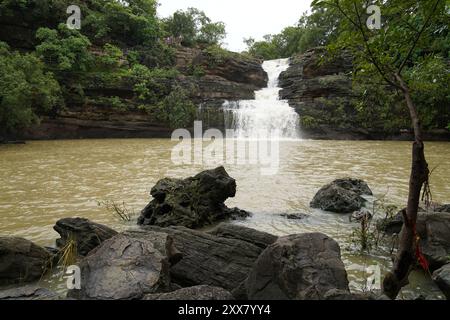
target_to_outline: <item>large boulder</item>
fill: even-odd
[[[322,187],[316,194],[310,204],[311,208],[318,208],[326,211],[338,213],[351,213],[361,209],[366,201],[361,195],[372,195],[372,192],[365,181],[357,179],[345,178],[343,179],[338,179]]]
[[[180,251],[183,256],[182,260],[171,268],[171,277],[173,282],[183,287],[187,287],[199,285],[207,285],[221,287],[232,292],[247,276],[257,258],[262,251],[262,248],[246,241],[239,240],[235,238],[226,238],[182,227],[161,228],[152,226],[143,228],[150,230],[167,233],[173,237],[175,247]],[[250,229],[246,228],[242,231],[246,230],[251,233]]]
[[[4,290],[0,290],[0,300],[57,300],[60,298],[58,294],[45,288],[39,287],[35,285],[27,285],[17,288],[13,288]]]
[[[51,257],[48,251],[32,242],[22,238],[10,237],[0,237],[0,285],[31,282],[40,278],[48,269],[50,263]]]
[[[85,256],[92,250],[108,239],[116,235],[116,231],[108,227],[83,218],[65,218],[56,222],[55,226],[53,227],[55,231],[59,233],[60,238],[55,241],[58,248],[62,248],[67,244],[68,240],[75,241],[77,248],[77,253],[81,256]]]
[[[179,255],[173,245],[172,239],[168,234],[148,231],[136,230],[122,233],[107,240],[91,252],[80,262],[81,274],[81,290],[70,290],[67,297],[82,299],[117,300],[140,299],[146,294],[171,291],[169,269],[172,261],[177,262],[181,257],[174,258],[174,254]]]
[[[275,242],[278,238],[277,236],[264,232],[233,224],[227,223],[222,223],[209,232],[209,233],[216,236],[226,238],[235,239],[247,242],[263,249]]]
[[[336,241],[321,233],[311,233],[280,237],[276,242],[265,249],[255,263],[246,281],[247,297],[251,300],[309,300],[324,299],[330,290],[339,290],[343,292],[349,292],[347,274],[340,255],[340,248]]]
[[[231,293],[222,288],[203,285],[191,287],[183,288],[172,292],[166,293],[161,293],[145,295],[143,300],[203,300],[209,301],[214,300],[235,300],[231,294]]]
[[[450,264],[448,264],[434,272],[432,277],[433,279],[444,294],[446,296],[447,300],[450,300]]]
[[[247,217],[250,214],[240,209],[230,209],[225,206],[224,201],[230,197],[234,197],[236,192],[236,181],[230,177],[223,167],[219,167],[215,169],[203,171],[195,176],[183,180],[167,178],[160,180],[151,190],[151,194],[154,199],[142,210],[141,215],[138,220],[138,224],[143,225],[154,225],[162,227],[173,226],[184,226],[190,228],[199,228],[227,218]]]

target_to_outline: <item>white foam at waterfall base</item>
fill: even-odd
[[[252,139],[259,139],[262,137],[270,137],[273,139],[300,139],[299,121],[299,117],[293,108],[291,108],[286,100],[279,100],[279,93],[281,89],[278,86],[279,75],[289,67],[289,59],[279,59],[277,60],[265,61],[262,66],[268,75],[268,87],[255,92],[255,100],[226,101],[223,105],[225,116],[225,124],[228,129],[235,129],[235,138]]]

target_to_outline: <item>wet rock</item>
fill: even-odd
[[[146,230],[150,230],[167,233],[173,237],[175,247],[180,251],[183,256],[180,262],[171,268],[170,273],[173,282],[183,287],[187,287],[199,285],[207,285],[220,287],[230,291],[239,285],[247,276],[254,262],[262,251],[261,248],[248,242],[232,238],[219,237],[211,234],[190,229],[183,227],[175,227],[163,228],[152,226],[148,227],[142,227]]]
[[[421,214],[418,216],[417,227],[417,231],[421,240],[420,241],[422,252],[429,262],[431,270],[435,270],[450,262],[450,214],[443,212],[439,212],[437,213],[431,213]]]
[[[423,253],[430,265],[430,270],[435,270],[450,262],[450,214],[446,212],[422,212],[424,211],[418,213],[417,224],[417,232],[420,238],[420,245]],[[377,225],[381,230],[388,234],[399,234],[403,225],[403,217],[401,211],[391,219],[379,221]]]
[[[170,277],[169,273],[170,261],[176,251],[173,247],[172,237],[164,233],[139,230],[140,231],[128,231],[117,235],[107,240],[91,252],[80,262],[81,274],[81,290],[69,290],[68,297],[82,299],[119,300],[139,299],[148,294],[170,291]]]
[[[227,218],[241,218],[250,215],[246,212],[238,209],[230,209],[225,206],[224,201],[230,197],[234,197],[236,192],[236,181],[228,175],[223,166],[218,168],[201,172],[195,176],[183,180],[167,178],[160,180],[151,190],[151,194],[154,199],[142,210],[141,215],[138,220],[138,224],[143,225],[154,225],[164,227],[175,225],[191,228],[199,228]]]
[[[231,294],[231,293],[222,288],[203,285],[185,288],[184,288],[168,293],[162,293],[146,295],[144,296],[143,300],[204,300],[208,301],[215,300],[235,300]]]
[[[344,179],[338,179],[329,184],[326,185],[317,192],[310,204],[311,208],[318,208],[326,211],[338,213],[351,213],[360,210],[363,206],[366,200],[361,195],[372,195],[372,192],[366,183],[362,180],[349,178]]]
[[[328,291],[327,291],[325,295],[324,296],[324,300],[391,300],[381,292],[362,292],[352,293],[348,291],[344,290],[341,290],[333,289]]]
[[[434,209],[435,212],[445,212],[450,213],[450,204],[444,204],[439,206]]]
[[[65,218],[56,222],[56,225],[53,227],[55,231],[59,233],[61,238],[56,240],[56,244],[58,248],[64,248],[69,238],[77,243],[77,253],[81,256],[85,256],[92,250],[108,239],[116,235],[116,231],[108,227],[83,218]]]
[[[264,249],[268,246],[276,241],[278,237],[268,233],[259,231],[254,229],[247,228],[242,226],[226,223],[222,223],[211,231],[209,233],[216,236],[225,238],[241,240],[242,241],[247,242],[260,248]]]
[[[444,294],[446,296],[447,300],[450,300],[450,264],[447,264],[434,272],[432,277],[435,282]]]
[[[361,210],[353,212],[351,216],[350,217],[350,222],[360,222],[365,221],[367,222],[371,220],[373,216],[371,212],[367,209],[363,208]]]
[[[0,290],[0,300],[55,300],[59,299],[58,294],[47,289],[33,285],[28,285],[23,287]]]
[[[336,289],[349,292],[347,274],[340,255],[340,248],[336,241],[323,234],[317,233],[311,233],[280,237],[276,242],[265,249],[255,263],[246,281],[247,295],[250,300],[308,300],[323,299],[328,291]]]
[[[308,218],[308,216],[307,214],[297,213],[284,213],[279,216],[289,219],[287,220],[302,220],[306,218]]]
[[[18,283],[24,283],[33,281],[39,279],[48,269],[51,258],[51,255],[43,248],[26,239],[13,237],[0,237],[0,285],[4,285]]]

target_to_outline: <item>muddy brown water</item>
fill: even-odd
[[[172,151],[176,143],[167,139],[132,139],[128,140],[78,140],[29,142],[24,145],[0,145],[0,235],[24,237],[41,245],[52,246],[57,236],[52,227],[58,219],[65,217],[85,217],[120,230],[132,227],[136,222],[124,223],[103,207],[98,205],[98,201],[113,200],[119,202],[124,201],[128,207],[138,213],[150,199],[149,190],[160,179],[166,176],[175,177],[186,177],[215,166],[210,163],[203,165],[176,165],[171,160]],[[363,290],[368,276],[367,267],[379,266],[382,274],[390,267],[389,248],[389,239],[379,248],[363,255],[356,247],[352,234],[357,225],[349,222],[348,215],[337,215],[309,208],[309,202],[320,187],[336,178],[349,176],[364,179],[373,190],[377,198],[385,198],[384,202],[403,207],[406,202],[410,164],[410,142],[362,141],[280,141],[279,146],[279,167],[276,175],[262,175],[260,166],[252,164],[237,164],[227,160],[224,165],[229,174],[236,179],[238,188],[236,197],[227,201],[227,205],[236,206],[254,213],[251,218],[235,223],[280,235],[307,232],[322,232],[339,241],[352,290]],[[431,180],[434,202],[450,203],[450,142],[433,143],[426,143],[426,154],[431,168],[435,168]],[[444,297],[425,273],[416,272],[411,275],[411,284],[401,292],[400,298],[413,298],[421,294],[436,299]],[[64,291],[64,280],[53,276],[42,280],[44,285]],[[291,220],[281,217],[282,213],[304,213],[309,217],[298,220]]]

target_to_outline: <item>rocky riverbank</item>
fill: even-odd
[[[278,236],[230,223],[226,221],[235,218],[224,204],[225,199],[235,196],[236,184],[222,166],[185,179],[162,179],[151,190],[152,201],[143,209],[137,225],[121,232],[83,218],[67,218],[57,221],[53,229],[61,235],[55,244],[56,248],[42,248],[24,238],[0,237],[0,286],[8,286],[6,290],[0,290],[0,299],[68,299],[108,300],[115,299],[174,300],[266,300],[325,300],[386,299],[379,292],[357,293],[350,292],[348,276],[341,256],[341,248],[337,242],[323,233],[307,233]],[[450,251],[450,205],[434,207],[433,212],[421,213],[418,225],[422,250],[429,261],[434,280],[448,298]],[[368,185],[362,180],[346,178],[334,181],[319,190],[310,204],[336,214],[355,214],[355,210],[363,209],[366,200],[372,193]],[[80,288],[73,288],[63,297],[39,286],[38,280],[63,261],[69,261],[71,253],[81,271]],[[400,216],[377,222],[386,233],[399,233],[402,224]],[[208,230],[194,230],[209,225]],[[234,208],[231,212],[244,212]],[[248,214],[238,216],[243,220]]]

